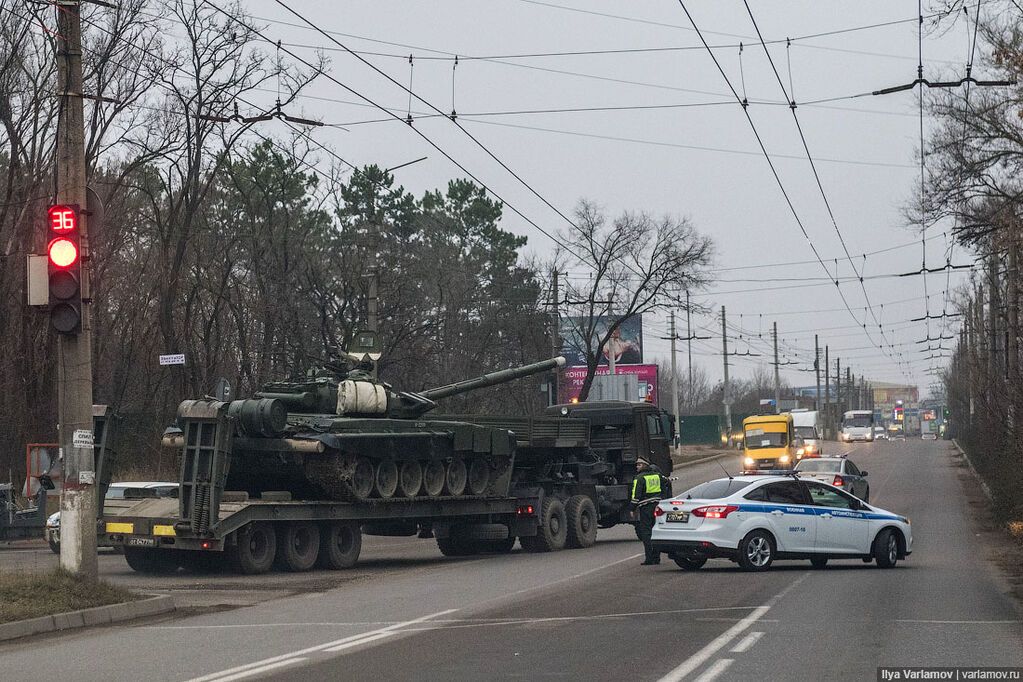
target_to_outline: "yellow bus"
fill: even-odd
[[[743,470],[792,469],[797,462],[796,451],[802,442],[795,435],[792,415],[788,413],[784,414],[752,416],[743,420]]]

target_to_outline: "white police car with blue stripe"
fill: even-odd
[[[684,570],[697,570],[711,558],[725,558],[737,562],[743,570],[764,571],[776,560],[810,560],[814,568],[823,568],[831,559],[860,559],[865,562],[875,561],[880,568],[891,568],[912,553],[912,537],[909,519],[868,504],[838,488],[819,481],[800,479],[797,473],[784,475],[746,475],[709,481],[657,504],[652,539],[654,549],[667,554]]]

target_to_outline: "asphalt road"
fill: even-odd
[[[223,580],[242,588],[290,590],[301,584],[307,592],[236,609],[133,626],[118,626],[0,646],[0,669],[13,680],[37,672],[41,660],[48,668],[73,671],[77,680],[201,680],[205,682],[266,678],[290,680],[425,680],[533,678],[662,680],[697,679],[874,680],[877,666],[1023,666],[1023,621],[1005,580],[988,558],[996,549],[974,525],[963,488],[963,467],[946,441],[839,446],[870,474],[872,503],[913,518],[915,552],[909,560],[888,571],[857,561],[832,563],[822,571],[811,570],[807,561],[781,563],[765,574],[742,574],[728,561],[712,561],[698,573],[682,573],[669,562],[656,567],[640,567],[641,549],[628,526],[601,532],[596,548],[541,555],[523,553],[457,560],[441,558],[431,541],[383,538],[367,543],[367,559],[356,571],[302,576],[244,581],[229,577],[205,579],[211,585]],[[721,474],[716,462],[681,470],[683,488]],[[159,589],[160,579],[132,576],[137,584]],[[121,572],[107,577],[128,580]]]

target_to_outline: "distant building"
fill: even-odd
[[[918,404],[919,400],[919,390],[917,386],[875,381],[870,382],[872,388],[875,408],[888,413],[892,411],[899,400],[906,406]]]

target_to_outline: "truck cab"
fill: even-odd
[[[802,445],[802,440],[795,434],[792,414],[787,413],[772,415],[750,416],[743,421],[743,471],[789,469],[793,468],[796,462],[796,452]]]

